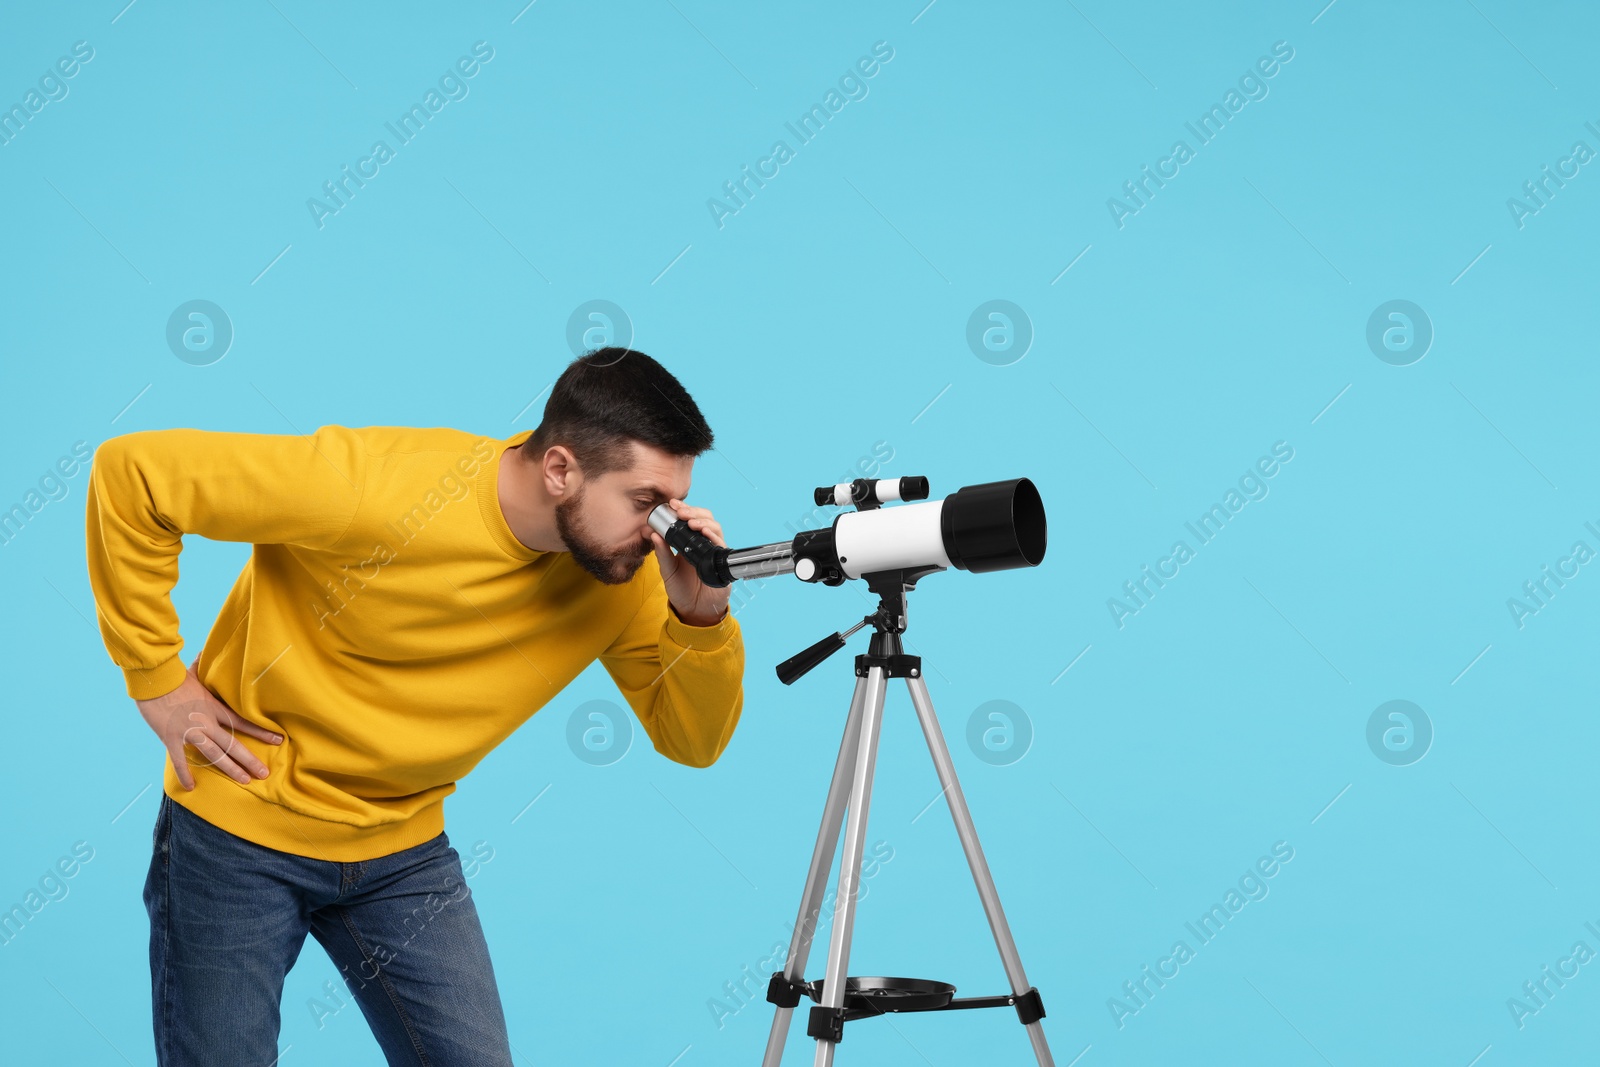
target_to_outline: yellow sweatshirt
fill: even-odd
[[[510,531],[497,497],[498,457],[532,430],[499,441],[449,428],[326,426],[307,437],[174,429],[134,432],[107,440],[94,453],[87,491],[87,564],[103,639],[135,700],[176,690],[187,672],[172,600],[183,534],[254,545],[199,655],[198,678],[238,715],[285,737],[280,746],[236,737],[269,767],[269,777],[241,785],[193,754],[195,790],[184,791],[168,758],[163,788],[174,801],[239,837],[289,853],[343,863],[375,858],[424,842],[443,830],[442,800],[484,756],[598,658],[662,755],[683,765],[708,767],[727,747],[743,706],[744,643],[731,611],[712,627],[688,625],[671,609],[653,552],[625,585],[604,585],[579,567],[568,553],[529,550]]]

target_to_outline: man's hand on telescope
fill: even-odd
[[[719,622],[728,609],[732,587],[712,587],[704,584],[693,566],[673,551],[653,528],[650,534],[670,602],[680,618],[689,625],[712,626]],[[668,503],[680,518],[687,521],[690,527],[720,547],[728,547],[723,537],[721,528],[708,509],[690,506],[673,497]]]

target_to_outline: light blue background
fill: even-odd
[[[927,474],[938,497],[975,482],[1030,476],[1049,509],[1050,551],[1037,571],[928,577],[911,598],[911,629],[1058,1063],[1554,1064],[1592,1057],[1600,963],[1590,963],[1519,1030],[1506,1003],[1600,924],[1595,825],[1595,567],[1586,567],[1519,630],[1506,602],[1597,525],[1593,233],[1600,218],[1589,165],[1519,229],[1505,203],[1600,121],[1593,8],[1573,3],[1013,4],[719,5],[697,0],[624,4],[330,5],[289,0],[222,6],[115,1],[8,11],[0,41],[0,103],[16,101],[79,39],[95,56],[0,154],[5,229],[0,507],[17,503],[71,444],[161,426],[304,434],[325,423],[447,425],[503,438],[537,423],[540,396],[567,361],[567,317],[596,297],[626,308],[639,346],[675,371],[708,415],[719,447],[696,463],[692,500],[714,509],[734,545],[778,540],[880,440],[894,449],[884,475]],[[744,718],[723,759],[705,771],[666,762],[642,736],[611,766],[584,764],[566,746],[567,717],[584,701],[618,697],[597,665],[485,760],[446,806],[452,840],[495,852],[474,881],[520,1063],[756,1064],[773,1014],[761,996],[717,1027],[707,1003],[788,938],[853,682],[845,655],[788,688],[771,667],[869,608],[861,589],[770,582],[740,610],[749,661]],[[80,839],[95,857],[0,953],[5,1043],[19,1062],[152,1063],[143,882],[162,760],[91,623],[80,473],[0,553],[9,670],[0,905],[11,906]],[[1003,992],[1004,975],[904,689],[891,689],[868,837],[894,848],[861,902],[849,972],[939,978],[967,996]],[[1007,1009],[907,1015],[849,1025],[840,1064],[1032,1063],[1023,1032]],[[322,229],[305,206],[480,39],[495,58]],[[1283,840],[1294,860],[1121,1029],[1107,1005],[1256,862]],[[1295,457],[1120,630],[1106,605],[1279,440]],[[1295,50],[1267,88],[1120,229],[1107,205],[1279,41]],[[353,1007],[318,1026],[306,1003],[336,971],[312,941],[285,985],[285,1064],[378,1063],[377,1046]],[[190,538],[175,599],[192,656],[249,548]],[[191,298],[217,302],[237,332],[220,362],[192,367],[166,347],[167,316]],[[1367,317],[1392,298],[1418,303],[1436,331],[1425,359],[1397,368],[1367,348]],[[1392,698],[1423,707],[1436,733],[1424,759],[1393,767],[1367,747],[1367,718]],[[1022,306],[1036,335],[1023,359],[998,367],[967,348],[967,317],[992,298]],[[994,766],[967,745],[968,718],[991,699],[1018,704],[1035,736],[1022,759]],[[797,147],[786,129],[881,39],[895,54],[812,143]],[[705,203],[782,137],[796,157],[719,229]],[[785,1062],[811,1062],[800,1013]]]

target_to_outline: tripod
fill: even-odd
[[[881,600],[878,609],[846,632],[832,635],[777,667],[786,685],[844,646],[847,636],[871,622],[875,629],[867,654],[855,657],[856,684],[823,815],[785,968],[772,974],[766,999],[777,1006],[762,1067],[779,1067],[793,1009],[803,994],[818,1002],[810,1011],[806,1034],[817,1039],[815,1067],[830,1067],[846,1021],[902,1012],[1013,1006],[1026,1029],[1040,1067],[1054,1067],[1040,1021],[1045,1014],[1039,992],[1028,984],[922,675],[920,656],[904,654],[900,637],[906,627],[906,594],[921,576],[943,568],[925,567],[862,575]],[[954,985],[924,979],[846,977],[878,742],[888,678],[905,679],[1012,990],[1011,994],[954,999]],[[848,812],[825,977],[809,983],[802,978],[847,805]]]

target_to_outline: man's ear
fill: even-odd
[[[563,498],[572,486],[576,470],[575,456],[564,446],[554,445],[547,449],[541,461],[541,476],[550,495]]]

